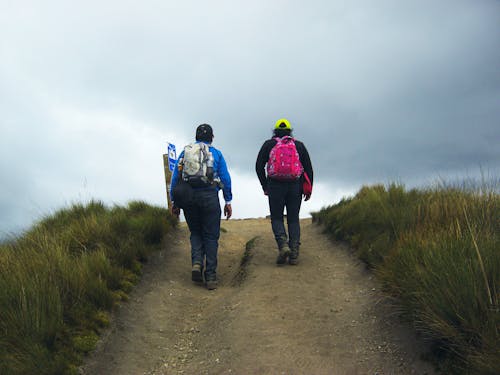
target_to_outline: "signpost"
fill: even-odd
[[[168,143],[167,154],[163,154],[164,169],[166,186],[167,200],[168,209],[171,210],[170,189],[170,185],[173,171],[175,167],[176,159],[176,149],[174,144]]]

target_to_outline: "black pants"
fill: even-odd
[[[302,198],[301,185],[299,181],[286,182],[269,180],[268,191],[269,204],[271,217],[272,229],[277,243],[280,248],[287,243],[293,249],[298,249],[300,242],[300,229],[299,214]],[[288,237],[285,229],[284,220],[284,207],[287,213]]]
[[[194,195],[194,203],[190,206],[184,209],[185,218],[191,233],[190,238],[191,246],[192,264],[198,263],[203,266],[205,260],[205,278],[208,280],[216,280],[218,242],[220,234],[220,230],[221,210],[217,190],[213,189],[205,189],[195,190]]]

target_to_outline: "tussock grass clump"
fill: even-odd
[[[124,298],[140,275],[141,263],[160,243],[164,235],[175,226],[176,220],[164,209],[148,205],[143,202],[132,202],[126,207],[116,206],[108,209],[102,202],[93,201],[85,205],[76,204],[43,219],[30,230],[17,239],[0,246],[0,374],[75,374],[82,355],[93,348],[97,340],[99,331],[109,323],[108,313],[114,305]]]
[[[482,374],[500,374],[500,196],[495,189],[447,186],[407,191],[402,185],[393,184],[386,187],[381,185],[362,188],[354,197],[342,200],[339,204],[325,208],[313,215],[313,220],[321,224],[336,239],[349,241],[362,259],[373,268],[388,292],[397,297],[404,315],[412,321],[416,328],[434,343],[441,368],[447,373]]]

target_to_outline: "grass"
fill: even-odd
[[[255,248],[257,239],[260,239],[260,236],[256,236],[246,242],[244,252],[241,258],[239,268],[237,273],[234,277],[232,282],[233,286],[240,286],[246,278],[248,273],[247,267],[250,261],[253,256],[253,249]]]
[[[401,306],[404,316],[410,320],[419,331],[433,343],[435,359],[444,373],[461,374],[500,374],[500,196],[495,188],[480,188],[468,186],[439,186],[431,188],[406,190],[402,185],[392,184],[386,187],[381,185],[364,187],[354,196],[313,214],[313,220],[321,224],[335,239],[349,241],[359,255],[381,280],[387,292],[394,296]]]
[[[176,225],[176,220],[164,209],[136,201],[130,203],[125,207],[107,207],[96,200],[85,205],[76,204],[67,209],[63,209],[45,218],[17,239],[0,245],[0,374],[6,375],[29,374],[76,374],[83,355],[94,348],[100,331],[109,324],[109,313],[117,303],[124,300],[141,273],[141,262],[145,261],[150,253],[159,247],[164,235]]]

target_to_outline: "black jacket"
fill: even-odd
[[[267,162],[268,162],[271,149],[275,146],[277,142],[275,139],[271,138],[271,139],[265,141],[261,148],[257,157],[255,168],[258,177],[262,187],[265,192],[267,189],[267,178],[265,168]],[[311,162],[309,154],[304,144],[298,140],[294,140],[299,156],[300,161],[312,184],[313,184],[313,171]]]

